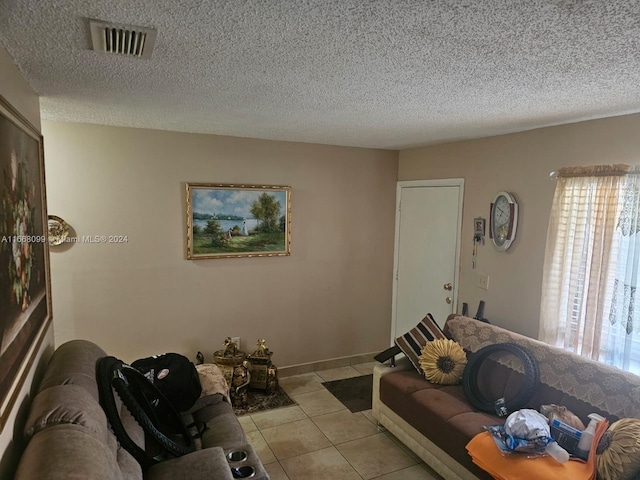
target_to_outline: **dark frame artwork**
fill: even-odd
[[[0,431],[2,430],[41,344],[51,320],[51,298],[49,260],[49,248],[47,238],[47,218],[43,146],[43,139],[37,129],[0,95]]]
[[[290,256],[291,231],[291,187],[287,186],[186,183],[187,247],[187,259],[198,259]]]

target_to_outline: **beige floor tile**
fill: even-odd
[[[428,465],[424,463],[420,463],[420,467],[421,467],[426,471],[428,476],[426,478],[430,480],[431,480],[431,476],[434,480],[446,480]]]
[[[361,478],[334,446],[324,449],[312,452],[299,456],[288,459],[282,461],[282,465],[285,471],[291,480],[361,480]]]
[[[437,474],[423,464],[420,465],[417,465],[377,477],[375,477],[375,480],[444,480]]]
[[[374,362],[370,362],[359,364],[353,365],[353,368],[357,370],[361,375],[366,375],[371,374],[373,373],[373,369],[375,365],[379,364],[379,362],[375,361]]]
[[[416,464],[415,460],[406,453],[388,437],[383,433],[379,433],[374,435],[335,446],[340,452],[362,477],[366,480],[374,478],[381,475],[403,469]]]
[[[273,452],[269,447],[265,439],[261,433],[257,429],[256,431],[250,432],[246,434],[247,440],[248,442],[253,448],[263,464],[268,464],[276,461],[277,460]]]
[[[307,373],[283,378],[279,380],[279,384],[286,393],[290,396],[325,389],[322,385],[323,379],[314,373]]]
[[[378,433],[376,426],[359,413],[352,413],[348,410],[341,410],[341,411],[313,417],[313,421],[334,445],[369,436]]]
[[[350,366],[346,366],[342,367],[319,371],[316,372],[317,375],[322,378],[323,381],[330,381],[339,380],[363,375],[357,370]]]
[[[259,456],[272,480],[324,479],[355,480],[444,480],[395,437],[378,425],[370,410],[353,414],[329,392],[322,386],[322,382],[369,374],[377,361],[282,378],[279,383],[299,405],[238,417],[247,437]]]
[[[258,428],[249,415],[244,415],[239,417],[238,418],[238,419],[245,433],[245,434],[251,432],[256,431]]]
[[[298,406],[291,406],[252,414],[251,418],[254,424],[260,429],[267,428],[299,420],[306,418],[306,415],[302,409]]]
[[[292,396],[292,398],[309,417],[330,413],[345,409],[347,408],[326,389],[321,390]]]
[[[331,446],[330,442],[326,437],[310,419],[305,419],[294,422],[267,428],[260,430],[269,447],[273,452],[278,460],[289,458]]]
[[[282,467],[279,462],[275,462],[265,465],[264,464],[265,469],[271,480],[291,480],[284,471]]]
[[[414,459],[416,463],[421,463],[423,460],[416,454],[407,446],[400,440],[391,433],[392,432],[385,431],[388,438],[389,438],[413,459]]]
[[[375,425],[378,431],[381,432],[385,432],[388,430],[382,426],[378,424],[377,420],[373,417],[371,409],[360,412],[365,418]]]
[[[367,409],[369,410],[365,410],[358,413],[360,413],[371,422],[377,425],[377,421],[373,418],[371,409]]]

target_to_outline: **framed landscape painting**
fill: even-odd
[[[47,327],[51,320],[51,303],[46,203],[42,141],[41,134],[0,95],[0,425],[0,431],[4,425],[44,336]]]
[[[186,183],[187,211],[187,259],[196,259],[252,257],[284,256],[290,255],[291,231],[291,187],[281,186]]]

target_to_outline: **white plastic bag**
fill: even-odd
[[[547,418],[543,415],[535,410],[531,409],[521,409],[509,415],[504,423],[506,433],[518,438],[528,440],[533,440],[544,437],[550,437],[550,431]]]

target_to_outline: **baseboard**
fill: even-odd
[[[380,352],[374,352],[325,360],[282,367],[278,367],[278,376],[281,378],[299,374],[310,373],[317,371],[326,370],[365,363],[372,362],[374,361],[374,356]]]

